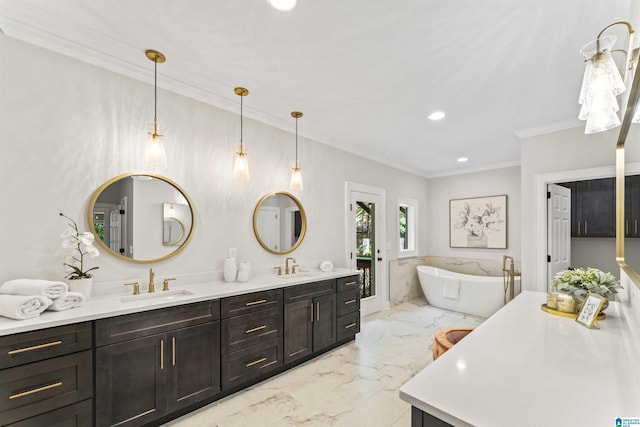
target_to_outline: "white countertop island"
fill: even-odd
[[[598,322],[600,329],[588,329],[573,320],[543,312],[540,307],[546,300],[546,293],[525,291],[434,362],[401,387],[399,396],[414,407],[455,426],[499,427],[504,426],[574,426],[615,427],[615,418],[640,417],[640,357],[632,340],[638,340],[631,333],[618,303],[612,303],[606,311],[607,319]]]

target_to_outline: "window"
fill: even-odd
[[[398,244],[398,258],[417,256],[418,254],[418,202],[417,200],[402,198],[398,198],[398,235],[399,239]]]

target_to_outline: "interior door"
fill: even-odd
[[[548,184],[547,189],[548,193],[547,202],[548,219],[547,220],[547,230],[548,234],[547,239],[548,254],[547,259],[547,289],[551,290],[553,278],[557,272],[566,269],[570,266],[571,256],[571,189],[554,184]]]
[[[361,294],[361,315],[364,316],[379,311],[388,306],[387,297],[385,264],[383,259],[385,243],[384,238],[384,190],[371,187],[353,185],[356,188],[348,188],[348,218],[347,244],[348,254],[347,263],[351,268],[362,271]],[[357,191],[361,189],[366,191]]]
[[[258,212],[257,221],[257,226],[260,231],[260,236],[264,243],[270,248],[276,251],[281,251],[280,238],[280,208],[271,206],[261,206]]]

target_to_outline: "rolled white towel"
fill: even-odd
[[[57,281],[51,281],[35,279],[14,279],[6,282],[0,286],[0,294],[22,295],[29,296],[40,295],[51,299],[55,299],[63,295],[68,291],[68,287],[66,283]]]
[[[38,295],[27,296],[19,295],[11,295],[5,294],[0,296],[0,315],[10,318],[20,320],[27,319],[39,316],[46,308],[52,304],[52,300],[46,297]]]
[[[61,311],[81,306],[85,300],[85,296],[78,292],[67,292],[58,298],[54,300],[52,304],[46,310],[57,311]]]

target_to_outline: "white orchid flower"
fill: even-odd
[[[81,234],[78,237],[81,242],[86,245],[90,245],[94,242],[94,238],[95,239],[93,234],[89,232],[85,232]]]
[[[91,258],[95,258],[99,256],[99,251],[95,247],[91,245],[87,245],[85,248],[87,253]]]
[[[65,230],[60,236],[62,239],[69,237],[76,237],[77,231],[70,226],[68,226]]]
[[[70,236],[63,239],[61,244],[63,248],[72,248],[78,244],[78,239],[77,241],[76,237]]]

